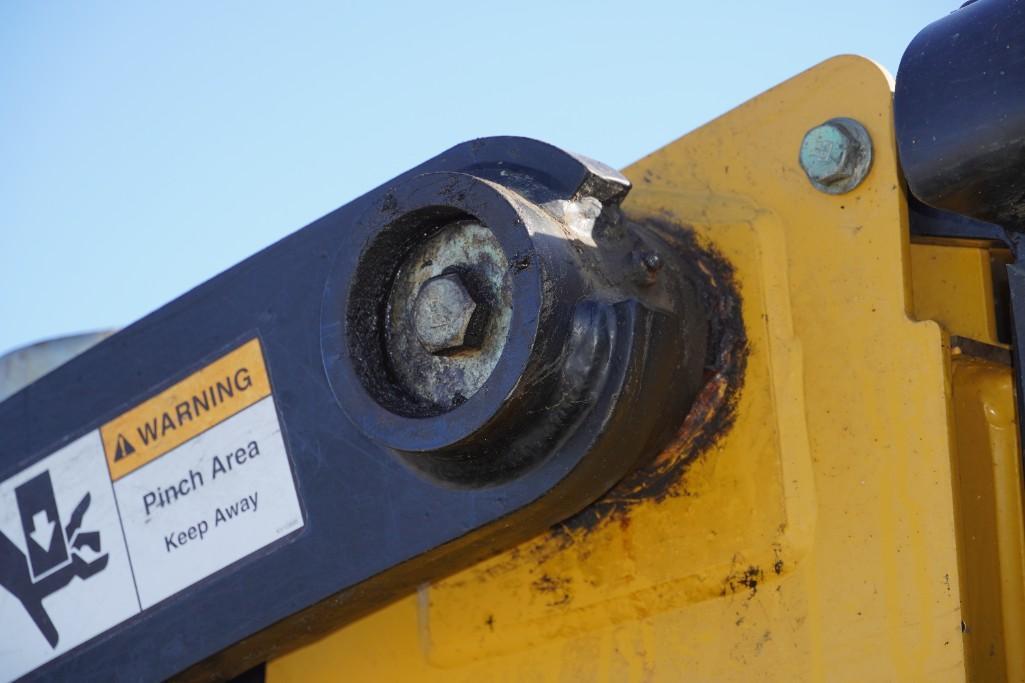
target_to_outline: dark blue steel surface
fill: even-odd
[[[36,675],[65,680],[159,680],[180,671],[327,597],[356,609],[407,590],[417,574],[407,571],[393,584],[379,584],[372,598],[343,590],[477,530],[511,526],[494,522],[534,503],[533,511],[515,519],[521,533],[530,534],[581,508],[619,479],[632,465],[642,444],[612,429],[632,423],[631,435],[656,427],[657,410],[636,414],[637,386],[666,370],[643,365],[653,330],[664,323],[634,301],[619,305],[616,315],[622,342],[609,359],[609,372],[621,381],[634,376],[633,384],[599,400],[586,428],[577,430],[556,456],[541,462],[525,476],[488,487],[469,489],[440,486],[355,429],[334,398],[322,357],[322,303],[337,258],[362,252],[367,238],[353,223],[382,202],[384,189],[429,171],[468,170],[500,178],[501,160],[512,160],[507,169],[543,169],[534,179],[537,198],[570,197],[594,176],[580,160],[545,144],[518,138],[494,138],[460,145],[294,233],[152,313],[0,404],[0,481],[186,375],[249,336],[260,335],[305,518],[303,530],[210,577],[37,670]],[[588,449],[603,432],[613,433],[602,451],[587,458]],[[498,541],[482,535],[477,542],[485,549]],[[661,331],[676,344],[675,330]],[[633,403],[616,408],[617,398]]]

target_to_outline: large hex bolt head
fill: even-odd
[[[813,186],[827,194],[840,194],[848,192],[858,186],[867,175],[872,159],[871,139],[866,129],[857,121],[847,118],[835,118],[807,131],[801,143],[799,162]]]
[[[454,272],[437,276],[426,281],[418,292],[413,304],[412,320],[418,341],[429,352],[436,355],[445,355],[469,348],[480,348],[487,316],[487,306],[473,297],[459,274]]]

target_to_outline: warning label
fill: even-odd
[[[255,338],[0,484],[0,657],[0,679],[15,678],[302,527],[303,520],[259,341]]]

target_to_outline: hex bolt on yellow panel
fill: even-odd
[[[708,444],[682,438],[652,465],[662,489],[646,497],[620,486],[596,506],[590,524],[569,524],[419,591],[269,665],[268,680],[467,681],[827,681],[951,681],[967,679],[951,467],[954,452],[947,336],[935,321],[912,321],[906,207],[896,162],[889,76],[869,60],[845,55],[820,64],[627,168],[635,187],[624,208],[634,220],[663,220],[685,226],[680,243],[692,240],[729,262],[741,299],[747,359],[731,422]],[[871,136],[874,159],[865,179],[847,194],[832,195],[815,190],[797,161],[806,131],[837,116],[857,120]]]

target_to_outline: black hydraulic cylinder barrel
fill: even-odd
[[[917,198],[934,207],[996,223],[1012,229],[1025,225],[1025,0],[977,0],[926,27],[915,37],[903,55],[896,82],[895,101],[895,124],[901,164],[910,190]]]

